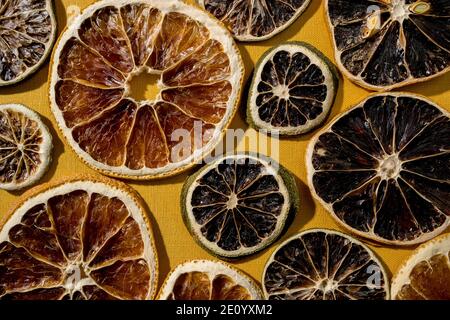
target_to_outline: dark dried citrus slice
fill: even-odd
[[[338,88],[338,73],[333,65],[320,51],[308,44],[300,42],[288,42],[277,46],[264,54],[257,64],[250,87],[247,106],[247,122],[258,129],[264,129],[270,132],[276,132],[282,135],[295,135],[308,132],[320,125],[325,121],[335,100]]]
[[[212,151],[219,141],[235,112],[241,91],[244,69],[239,51],[228,31],[209,14],[179,1],[128,0],[124,1],[104,0],[91,5],[72,21],[61,37],[55,49],[51,71],[50,96],[52,111],[60,128],[68,143],[82,160],[95,169],[113,176],[136,179],[149,179],[175,174],[193,165],[202,156]],[[155,89],[155,97],[136,97],[135,92],[139,90],[136,80],[143,88],[150,87]],[[159,78],[155,86],[149,78],[139,82],[144,75]]]
[[[0,189],[11,190],[17,190],[31,185],[37,182],[43,175],[47,169],[51,160],[52,138],[47,128],[42,121],[37,113],[22,105],[15,104],[0,105]]]
[[[306,159],[309,183],[314,195],[325,207],[339,223],[358,235],[384,243],[398,245],[410,245],[428,240],[443,232],[450,222],[450,120],[447,112],[432,102],[418,96],[410,94],[397,93],[374,95],[340,116],[313,138],[308,148]]]
[[[167,277],[159,294],[159,300],[262,300],[262,293],[256,282],[241,271],[229,265],[219,261],[199,260],[194,260],[178,265]]]
[[[150,225],[140,198],[129,188],[123,184],[110,180],[81,177],[39,187],[27,194],[13,212],[0,232],[0,299],[38,300],[61,299],[101,300],[118,299],[150,299],[155,295],[158,273],[157,258]]]
[[[181,202],[183,218],[191,234],[200,245],[213,254],[226,258],[236,258],[256,253],[269,245],[279,238],[289,225],[299,206],[299,199],[298,192],[294,178],[288,171],[272,160],[264,156],[255,154],[239,154],[226,156],[215,160],[187,179],[183,187]]]
[[[281,244],[272,255],[266,264],[263,276],[263,288],[266,298],[270,300],[378,300],[389,299],[389,288],[387,275],[381,263],[369,248],[354,238],[339,232],[323,229],[312,229],[295,235]]]
[[[204,8],[224,23],[233,34],[236,39],[242,41],[260,41],[268,39],[274,36],[289,27],[307,8],[311,0],[215,0],[197,0],[200,6]]]
[[[50,52],[53,45],[56,33],[56,20],[54,16],[52,0],[6,0],[0,2],[0,86],[10,85],[18,82],[24,79],[37,70],[43,63]]]
[[[447,1],[436,0],[327,0],[326,7],[335,49],[335,55],[339,67],[351,80],[367,88],[374,90],[389,90],[410,84],[425,81],[442,74],[450,70],[450,40],[448,36],[450,29],[450,8]]]
[[[445,234],[420,246],[415,251],[404,263],[393,278],[391,289],[391,295],[393,299],[400,300],[450,300],[450,234]]]

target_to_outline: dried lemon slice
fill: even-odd
[[[265,53],[257,64],[250,87],[247,108],[247,122],[258,129],[264,129],[270,132],[276,132],[282,135],[296,135],[309,132],[325,121],[335,100],[338,88],[338,74],[333,64],[319,51],[309,44],[301,42],[288,42],[279,45]]]
[[[393,299],[400,300],[450,300],[450,234],[445,234],[420,246],[407,260],[397,272],[393,279],[391,289],[391,295]]]
[[[126,178],[147,179],[175,174],[191,166],[203,155],[210,152],[220,140],[236,109],[240,95],[244,69],[239,51],[228,31],[206,12],[175,0],[104,0],[91,5],[75,18],[60,38],[55,50],[51,72],[50,97],[53,114],[68,143],[84,162],[103,173]],[[133,98],[133,79],[143,73],[158,76],[158,92],[154,100]]]
[[[416,95],[403,93],[373,95],[340,116],[312,139],[307,150],[306,161],[309,184],[315,198],[319,200],[338,222],[358,235],[387,244],[400,245],[410,245],[428,240],[443,232],[450,222],[450,131],[450,122],[449,113],[430,101]]]
[[[307,8],[311,0],[229,0],[225,1],[221,0],[197,0],[200,6],[204,8],[225,24],[233,34],[236,39],[242,41],[260,41],[268,39],[274,36],[289,27]]]
[[[11,190],[15,190],[27,187],[37,182],[43,175],[47,169],[51,160],[52,138],[47,128],[42,121],[37,113],[22,105],[15,104],[0,105],[0,189]]]
[[[265,296],[270,300],[372,300],[389,299],[388,278],[382,265],[370,249],[357,240],[339,232],[322,229],[312,229],[295,235],[281,244],[272,255],[266,264],[263,276],[263,288]]]
[[[0,1],[0,86],[9,85],[21,81],[37,70],[45,60],[51,50],[56,34],[56,20],[54,16],[52,4],[52,0],[10,0],[10,1]]]
[[[450,29],[450,7],[446,1],[434,0],[381,0],[377,1],[365,0],[326,0],[326,9],[335,49],[335,57],[341,70],[353,81],[372,90],[389,90],[410,84],[425,81],[442,74],[450,70],[450,40],[448,36]]]
[[[222,262],[205,260],[194,260],[179,265],[169,274],[165,281],[159,294],[159,300],[262,300],[262,293],[255,281],[236,268]]]
[[[149,299],[155,295],[158,274],[157,258],[150,224],[142,205],[142,201],[132,189],[121,183],[115,181],[90,177],[80,177],[38,187],[23,197],[0,232],[0,299],[17,299],[21,300],[52,299],[102,300],[111,299]]]

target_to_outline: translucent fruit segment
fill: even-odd
[[[213,279],[212,284],[212,291],[211,300],[250,300],[251,296],[247,289],[241,286],[236,284],[230,277],[223,275],[218,275]]]
[[[22,292],[16,292],[8,294],[2,297],[2,300],[60,300],[65,293],[65,289],[62,287],[54,287],[56,288],[35,289],[30,291]]]
[[[27,11],[19,13],[15,15],[2,17],[0,21],[0,26],[4,28],[12,30],[25,34],[34,39],[40,42],[45,43],[49,40],[53,29],[49,13],[45,10],[36,10],[34,11]]]
[[[132,58],[131,49],[128,44],[126,35],[123,29],[119,11],[116,7],[107,6],[97,10],[87,19],[82,23],[78,32],[80,39],[90,48],[94,49],[101,55],[113,66],[121,71],[126,73],[132,71],[133,67],[134,67]]]
[[[97,286],[93,285],[88,285],[90,286],[84,286],[82,290],[84,295],[85,296],[87,300],[117,300],[117,298],[111,295]]]
[[[211,296],[211,282],[207,273],[201,272],[191,272],[187,273],[184,273],[179,276],[178,277],[173,287],[172,296],[172,300],[210,300]]]

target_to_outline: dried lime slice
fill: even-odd
[[[47,169],[51,159],[52,138],[47,128],[42,121],[37,113],[22,105],[16,104],[8,104],[4,105],[0,105],[0,189],[11,190],[17,190],[31,185],[37,182],[43,175]]]
[[[271,256],[266,264],[263,276],[263,288],[266,298],[273,300],[377,300],[389,298],[388,278],[382,265],[370,249],[360,242],[340,232],[322,229],[312,229],[295,235],[280,245]]]
[[[298,209],[299,202],[298,193],[294,178],[288,171],[272,160],[264,156],[253,154],[239,154],[226,156],[218,159],[204,167],[195,174],[188,178],[183,187],[181,202],[183,218],[191,234],[200,245],[213,254],[225,258],[237,258],[255,253],[263,249],[275,241],[286,229]]]
[[[335,100],[338,88],[338,74],[333,64],[320,52],[309,44],[298,42],[289,42],[277,46],[264,54],[257,64],[250,87],[247,108],[247,121],[251,126],[271,132],[275,131],[282,135],[295,135],[308,132],[320,125],[325,121]]]
[[[54,16],[52,4],[52,0],[7,0],[5,1],[0,1],[0,86],[9,85],[21,81],[37,70],[45,60],[51,50],[56,34],[56,20]]]

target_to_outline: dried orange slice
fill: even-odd
[[[47,169],[51,160],[52,138],[47,128],[42,121],[37,113],[22,105],[15,104],[0,105],[0,189],[11,190],[15,190],[27,187],[37,182],[43,175]]]
[[[53,45],[56,33],[56,20],[54,16],[52,0],[13,0],[0,2],[0,86],[10,85],[18,82],[24,79],[37,70],[43,63],[47,57]]]
[[[124,178],[147,179],[175,174],[193,165],[199,157],[211,151],[220,140],[234,113],[239,100],[244,70],[240,54],[229,32],[207,13],[179,1],[147,0],[105,0],[93,4],[76,17],[62,35],[55,49],[51,74],[50,97],[52,110],[58,124],[68,143],[84,162],[103,173]],[[159,79],[157,99],[136,101],[133,97],[131,83],[134,77],[143,73],[157,75]]]
[[[238,269],[219,261],[199,260],[195,260],[178,265],[169,275],[165,281],[159,294],[159,300],[262,300],[262,293],[255,281]]]
[[[422,245],[408,258],[393,278],[391,289],[391,295],[393,299],[400,300],[450,300],[450,234],[446,234]]]
[[[330,212],[337,222],[356,234],[382,243],[394,245],[410,245],[426,241],[442,233],[450,223],[450,122],[449,113],[432,102],[420,96],[404,93],[390,93],[371,96],[353,108],[339,116],[312,139],[307,150],[306,161],[309,185],[315,198]]]
[[[327,0],[325,5],[335,50],[335,56],[339,67],[351,80],[366,88],[379,91],[389,90],[410,84],[425,81],[448,72],[450,68],[450,40],[448,36],[450,29],[450,7],[447,1],[434,0]]]
[[[389,299],[389,289],[387,275],[382,265],[370,249],[356,239],[339,232],[322,229],[312,229],[295,235],[281,244],[272,255],[266,264],[263,276],[263,288],[265,296],[270,300],[378,300]]]
[[[213,0],[196,0],[200,5],[224,23],[230,30],[236,39],[242,41],[260,41],[268,39],[274,36],[287,28],[299,18],[309,5],[311,0]]]
[[[13,212],[0,232],[0,299],[25,299],[29,300],[42,299],[101,299],[149,299],[155,295],[158,273],[157,258],[151,228],[140,198],[132,189],[121,183],[111,180],[88,177],[80,177],[38,187],[25,196]]]

